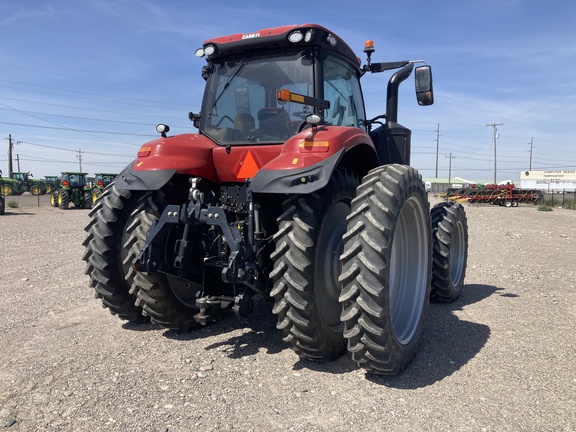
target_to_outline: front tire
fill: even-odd
[[[277,327],[283,331],[284,339],[300,357],[320,361],[333,359],[345,352],[346,342],[342,334],[344,329],[340,318],[341,306],[338,299],[341,291],[341,286],[338,280],[340,269],[339,257],[343,249],[342,237],[346,229],[346,218],[350,212],[350,206],[359,182],[355,175],[350,171],[340,169],[335,172],[327,185],[321,190],[311,194],[290,197],[284,204],[284,212],[278,219],[279,230],[274,236],[276,248],[271,257],[274,262],[274,268],[270,276],[275,282],[271,294],[274,298],[275,304],[273,311],[278,317]]]
[[[342,273],[340,278],[343,288],[340,300],[343,306],[342,320],[345,324],[344,336],[348,339],[348,348],[357,364],[369,372],[387,375],[397,375],[412,361],[419,345],[430,293],[432,258],[432,245],[429,206],[426,193],[420,176],[414,168],[401,165],[386,165],[374,169],[365,176],[352,203],[352,211],[348,219],[348,228],[344,238],[344,252],[341,257]]]
[[[454,301],[460,296],[464,282],[467,264],[468,242],[468,229],[466,213],[464,208],[461,204],[441,203],[434,206],[431,211],[433,242],[433,270],[431,294],[431,299],[440,302],[448,303]]]
[[[12,185],[8,184],[2,184],[1,188],[1,192],[3,196],[8,196],[13,194],[14,192]]]
[[[101,299],[103,307],[108,308],[113,315],[117,315],[120,319],[138,323],[143,323],[150,320],[143,316],[141,307],[136,306],[136,297],[129,292],[133,276],[133,272],[131,268],[132,257],[127,246],[126,226],[130,223],[130,214],[135,205],[137,197],[133,192],[111,187],[102,197],[89,213],[90,221],[85,229],[87,236],[83,244],[86,248],[83,259],[87,264],[85,274],[90,276],[90,286],[95,289],[95,297]]]

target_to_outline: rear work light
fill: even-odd
[[[298,43],[302,41],[308,43],[311,41],[314,34],[314,30],[312,29],[308,29],[303,35],[302,31],[298,30],[297,30],[293,32],[288,35],[288,40],[292,43]]]

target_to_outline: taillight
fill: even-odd
[[[142,146],[139,150],[137,154],[138,157],[147,157],[151,152],[151,147],[149,146]]]
[[[321,140],[304,140],[299,143],[299,150],[301,153],[312,152],[310,153],[328,152],[330,145],[329,141]]]

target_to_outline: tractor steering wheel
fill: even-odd
[[[232,118],[227,115],[224,115],[215,125],[215,127],[220,127],[220,124],[225,120],[229,120],[232,125],[234,124],[234,122]]]

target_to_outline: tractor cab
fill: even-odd
[[[364,51],[367,55],[367,63],[362,68],[359,58],[343,40],[323,27],[316,25],[278,27],[249,34],[239,34],[208,40],[196,52],[196,57],[206,57],[207,63],[201,75],[207,80],[202,113],[189,115],[201,132],[217,144],[226,146],[283,143],[310,125],[350,127],[359,128],[370,134],[381,163],[409,163],[410,131],[397,124],[398,87],[410,74],[415,64],[423,61],[402,61],[383,63],[371,63],[374,44],[368,40]],[[372,120],[367,120],[360,82],[361,77],[367,72],[376,73],[399,68],[403,68],[391,78],[388,88],[386,111]],[[429,105],[433,103],[432,80],[429,66],[416,67],[416,92],[419,105]],[[372,134],[372,124],[384,126]]]
[[[25,182],[29,180],[33,175],[27,172],[12,172],[11,177],[13,179],[21,182]]]
[[[203,75],[207,80],[203,111],[199,117],[198,125],[201,132],[220,145],[243,145],[261,143],[282,143],[299,132],[308,116],[315,113],[321,116],[322,124],[329,125],[358,127],[365,124],[365,112],[359,81],[362,74],[359,61],[346,43],[319,26],[304,28],[283,27],[274,30],[274,34],[257,33],[252,35],[235,35],[229,39],[219,38],[207,41],[195,54],[208,60],[208,65],[203,68]]]
[[[62,172],[60,183],[61,183],[61,186],[67,189],[74,188],[84,188],[87,184],[87,173],[73,172]]]
[[[117,173],[95,173],[94,186],[99,188],[102,189],[108,185],[114,180],[117,175]]]

